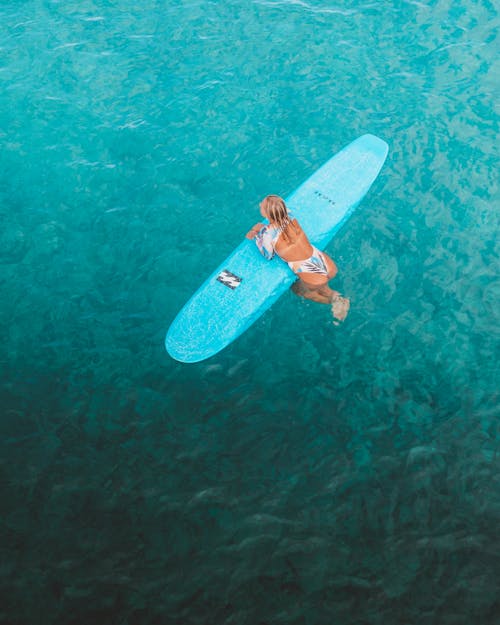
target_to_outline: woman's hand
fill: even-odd
[[[247,240],[248,239],[254,239],[257,234],[265,225],[266,224],[260,223],[256,223],[252,228],[246,235]]]

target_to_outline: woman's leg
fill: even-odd
[[[306,299],[309,299],[318,303],[331,304],[333,296],[339,295],[337,291],[332,290],[327,283],[317,285],[307,284],[299,278],[292,286],[292,291],[297,295]]]
[[[331,305],[332,309],[332,314],[334,318],[334,324],[337,325],[344,321],[349,311],[350,305],[349,299],[342,296],[338,292],[331,289],[327,283],[320,285],[314,285],[306,284],[303,280],[299,279],[291,286],[293,292],[300,297],[320,303]]]

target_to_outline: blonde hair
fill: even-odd
[[[290,236],[287,232],[288,226],[291,224],[296,231],[295,225],[290,218],[285,202],[280,196],[274,195],[267,195],[262,202],[262,207],[270,222],[276,224],[281,231],[284,237],[290,242]]]

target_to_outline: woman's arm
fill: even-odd
[[[248,239],[254,239],[257,234],[265,225],[266,224],[261,223],[257,223],[247,232],[246,237]]]

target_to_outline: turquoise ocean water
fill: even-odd
[[[216,2],[143,0],[4,0],[0,6],[0,308],[2,335],[0,398],[0,623],[12,625],[140,624],[295,625],[494,625],[500,620],[499,248],[500,8],[490,0],[339,0],[232,0]],[[382,137],[391,147],[386,165],[360,208],[328,249],[341,270],[333,285],[351,298],[351,312],[343,327],[334,327],[328,308],[286,295],[244,335],[216,357],[192,366],[171,361],[163,347],[165,331],[184,302],[258,219],[258,201],[268,193],[288,194],[336,151],[366,131]]]

